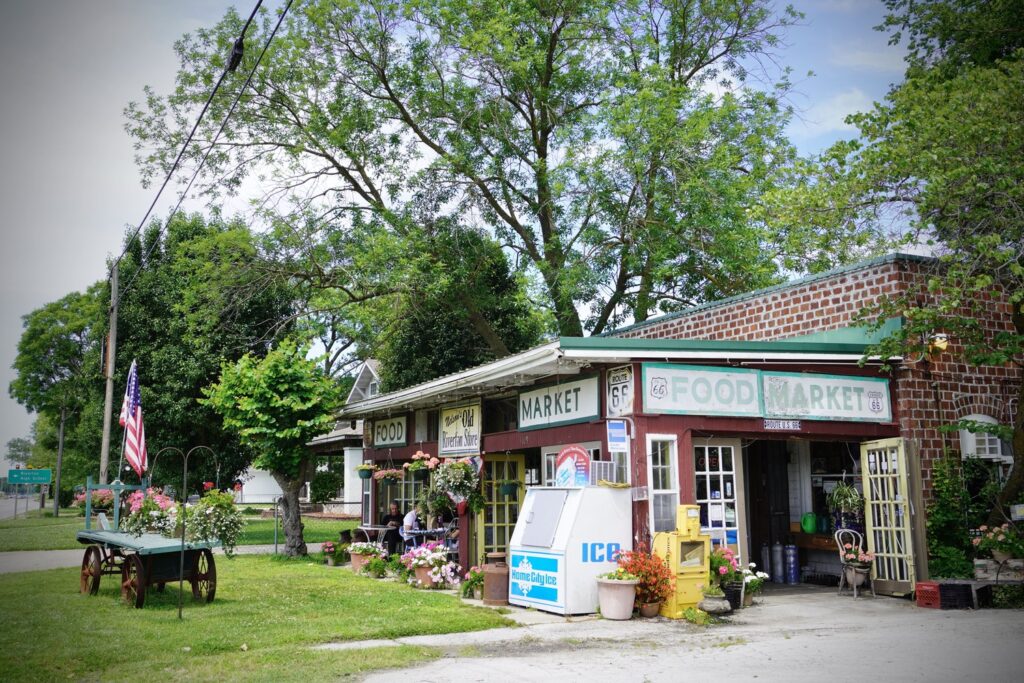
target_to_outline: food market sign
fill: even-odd
[[[599,416],[598,376],[570,382],[556,384],[520,394],[518,398],[518,430],[522,431],[593,420]]]
[[[802,373],[772,372],[738,368],[716,368],[658,363],[649,363],[642,366],[644,412],[652,413],[735,416],[789,419],[892,422],[891,405],[887,379]]]
[[[479,454],[481,443],[482,414],[481,403],[476,403],[442,409],[440,413],[440,421],[439,432],[440,436],[439,455],[444,456],[450,456]]]
[[[373,421],[373,443],[375,447],[390,446],[404,446],[407,442],[407,416],[402,417],[378,420]]]

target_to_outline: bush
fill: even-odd
[[[684,610],[683,617],[685,620],[696,625],[705,626],[711,623],[712,619],[709,614],[699,609],[693,607],[689,607]]]
[[[379,557],[373,557],[363,567],[362,572],[372,577],[377,578],[382,578],[385,576],[388,565],[386,561]]]
[[[1017,609],[1024,608],[1024,585],[992,586],[992,604],[994,608],[1013,609]]]
[[[335,498],[343,485],[343,478],[340,474],[329,471],[320,471],[315,474],[310,484],[310,498],[312,503],[324,503]]]
[[[963,550],[951,546],[933,545],[929,543],[930,548],[928,561],[929,575],[934,578],[973,578],[973,562],[965,556]]]
[[[73,489],[67,488],[62,488],[58,494],[60,508],[70,508],[74,502],[75,496]],[[84,507],[82,513],[84,516]]]

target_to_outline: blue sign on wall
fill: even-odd
[[[606,424],[608,447],[609,452],[620,452],[629,453],[629,442],[627,433],[625,420],[607,420]]]
[[[560,585],[560,568],[564,557],[557,555],[517,552],[512,552],[510,566],[510,595],[526,602],[533,602],[557,607],[561,607],[563,602],[563,589]]]

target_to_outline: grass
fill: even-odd
[[[78,569],[67,569],[0,575],[0,604],[5,605],[5,628],[0,631],[0,667],[4,680],[146,680],[164,678],[195,681],[304,681],[336,680],[346,675],[433,658],[440,652],[427,648],[405,646],[381,649],[332,651],[309,649],[319,643],[481,630],[510,624],[489,609],[467,606],[451,595],[356,576],[346,569],[332,569],[307,561],[274,559],[268,556],[242,556],[230,561],[217,558],[218,584],[214,603],[193,603],[187,585],[183,621],[177,619],[177,588],[169,585],[165,593],[149,592],[143,610],[130,609],[121,602],[115,578],[103,576],[97,597],[78,594]]]
[[[28,518],[0,521],[0,552],[27,550],[79,549],[83,546],[76,539],[76,532],[84,528],[85,517],[77,516],[77,510],[64,512],[58,518],[44,517],[38,510],[30,513]],[[303,519],[304,529],[304,538],[307,543],[318,543],[330,540],[337,541],[339,532],[344,529],[353,529],[360,523],[356,520],[335,520],[307,517]],[[239,541],[239,545],[273,544],[274,519],[245,517],[246,524]],[[279,543],[284,544],[283,530],[279,530]]]

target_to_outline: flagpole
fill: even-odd
[[[123,466],[123,460],[127,434],[127,426],[123,431],[121,450],[120,454],[118,467],[117,472],[115,476],[115,480],[120,480],[120,473]]]

